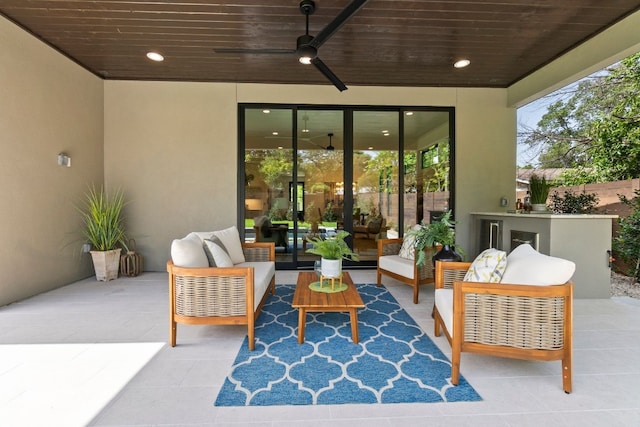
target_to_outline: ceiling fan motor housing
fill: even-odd
[[[301,36],[297,38],[297,46],[296,53],[300,58],[305,57],[309,58],[310,60],[316,58],[317,54],[317,49],[310,44],[314,37],[310,35],[306,34]]]

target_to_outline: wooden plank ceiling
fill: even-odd
[[[446,1],[416,0],[371,0],[319,49],[319,56],[346,85],[496,87],[507,87],[577,45],[640,8],[639,0],[450,0]],[[161,1],[0,0],[0,13],[102,78],[148,80],[325,84],[327,79],[314,67],[299,64],[295,55],[237,54],[214,52],[218,48],[295,49],[297,37],[305,33],[305,18],[299,10],[299,0],[239,0],[231,4],[201,0]],[[309,33],[315,35],[336,17],[351,0],[316,0],[316,11],[310,18]],[[153,63],[144,56],[149,51],[158,51],[166,57],[165,62]],[[459,58],[469,58],[471,65],[463,69],[454,69],[451,64]]]

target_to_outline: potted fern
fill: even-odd
[[[84,225],[83,235],[92,247],[91,253],[97,280],[102,281],[109,281],[117,278],[118,274],[121,246],[126,246],[122,210],[125,204],[124,195],[121,190],[117,190],[111,194],[106,193],[103,189],[97,190],[92,185],[85,195],[84,205],[80,209]]]
[[[313,237],[308,240],[313,246],[305,252],[321,256],[321,271],[323,276],[329,278],[335,278],[340,277],[342,270],[342,259],[358,261],[360,256],[352,251],[345,240],[351,233],[341,230],[336,233],[335,237],[329,237],[325,239],[321,237]]]
[[[433,255],[433,261],[440,260],[457,261],[461,261],[463,257],[459,254],[463,251],[455,242],[455,231],[454,229],[455,221],[451,220],[451,211],[447,211],[439,218],[429,223],[422,222],[419,227],[413,228],[406,233],[407,238],[414,238],[415,251],[417,255],[416,263],[419,267],[426,262],[425,248],[441,245],[441,249]]]

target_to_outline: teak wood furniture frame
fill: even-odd
[[[453,288],[453,331],[448,331],[436,305],[434,312],[434,334],[439,337],[442,329],[452,348],[452,367],[451,380],[453,384],[458,385],[460,371],[461,351],[510,358],[541,361],[562,360],[562,370],[563,388],[566,393],[572,392],[572,337],[573,283],[545,286],[492,283],[466,282],[462,281],[471,263],[467,262],[444,262],[436,261],[435,284],[436,294],[440,289]]]
[[[306,319],[306,312],[350,312],[350,318],[352,337],[352,341],[357,344],[359,342],[358,321],[358,317],[357,312],[359,308],[364,308],[364,303],[355,286],[348,272],[343,272],[342,277],[342,281],[348,285],[346,291],[331,293],[317,292],[313,291],[309,288],[309,284],[320,279],[315,272],[301,272],[299,274],[292,302],[292,307],[297,308],[299,312],[298,335],[298,344],[304,343]]]
[[[380,267],[379,257],[389,255],[398,255],[402,246],[403,238],[396,238],[392,239],[379,239],[377,243],[377,255],[378,259],[377,272],[377,286],[381,286],[382,275],[386,275],[409,285],[413,287],[413,303],[417,305],[419,298],[419,289],[420,285],[426,284],[434,282],[434,271],[432,259],[433,253],[439,248],[425,248],[425,263],[419,267],[416,263],[418,257],[414,257],[413,264],[413,277],[408,277]]]
[[[254,290],[254,267],[245,267],[241,266],[227,267],[187,268],[175,266],[171,260],[166,265],[169,273],[170,309],[170,343],[172,347],[176,345],[177,323],[195,325],[247,325],[249,350],[254,350],[255,343],[254,326],[269,293],[275,294],[275,274],[271,279],[269,284],[256,309],[254,310],[255,295]],[[243,243],[244,254],[247,262],[275,261],[275,246],[273,242]]]

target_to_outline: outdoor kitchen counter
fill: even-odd
[[[571,260],[576,263],[576,271],[573,277],[574,285],[574,297],[579,298],[610,298],[610,271],[609,260],[612,236],[612,224],[617,215],[573,214],[493,212],[472,212],[473,228],[476,239],[477,253],[489,247],[494,247],[509,252],[522,242],[529,242],[541,253]]]

